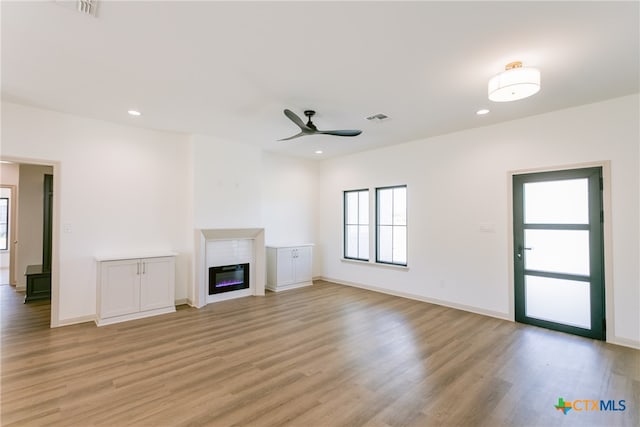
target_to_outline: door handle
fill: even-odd
[[[523,250],[531,250],[534,248],[530,247],[523,247],[522,245],[518,245],[518,249],[516,254],[516,258],[517,256],[518,260],[522,260],[523,256]]]

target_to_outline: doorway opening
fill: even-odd
[[[49,327],[58,325],[58,295],[57,291],[58,279],[57,233],[55,233],[58,213],[57,191],[52,191],[57,184],[53,178],[59,171],[57,164],[45,164],[24,159],[3,159],[0,165],[2,169],[2,181],[0,185],[3,195],[10,194],[8,202],[7,249],[3,252],[2,275],[3,288],[2,293],[3,307],[16,315],[21,311],[31,312],[37,309],[39,316],[46,316],[47,320],[38,323]]]

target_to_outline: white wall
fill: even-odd
[[[2,157],[31,163],[33,159],[54,165],[54,240],[58,240],[54,250],[53,281],[58,280],[59,294],[52,297],[53,325],[90,319],[95,313],[96,297],[96,271],[94,255],[157,250],[173,250],[180,253],[176,265],[176,298],[186,298],[192,243],[189,239],[191,235],[189,138],[183,135],[124,126],[3,102],[2,107]]]
[[[17,186],[19,182],[19,165],[14,163],[0,163],[0,184],[7,185],[12,185]]]
[[[261,227],[261,207],[262,173],[261,150],[257,147],[239,143],[229,142],[212,137],[194,134],[191,138],[192,147],[194,215],[194,227],[202,229],[229,228],[246,228]]]
[[[221,140],[211,136],[195,135],[191,137],[192,145],[194,200],[194,227],[202,229],[229,228],[264,228],[267,245],[308,243],[316,243],[316,205],[318,185],[318,166],[316,162],[263,152],[259,147]],[[319,274],[319,263],[316,262],[315,274]]]
[[[320,174],[320,241],[323,252],[322,275],[340,282],[359,284],[507,318],[512,317],[510,276],[512,255],[509,250],[511,209],[508,171],[535,168],[544,168],[598,161],[611,160],[611,179],[613,259],[613,295],[608,294],[616,313],[609,313],[609,340],[640,346],[639,208],[640,204],[639,149],[639,98],[635,95],[515,121],[417,141],[322,162]],[[409,270],[404,270],[341,262],[342,191],[346,190],[397,184],[408,184]],[[495,230],[489,233],[480,230],[480,225],[490,224]]]
[[[308,243],[314,244],[313,253],[314,253],[313,272],[314,277],[321,275],[320,265],[321,261],[320,254],[322,253],[317,238],[318,215],[319,166],[317,161],[299,159],[268,153],[263,153],[263,184],[262,201],[263,221],[266,232],[266,244],[275,246]]]

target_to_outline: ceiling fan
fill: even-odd
[[[306,124],[294,113],[291,110],[285,109],[284,114],[300,128],[301,132],[288,138],[280,139],[279,141],[291,140],[292,139],[307,135],[323,134],[328,135],[353,137],[362,133],[362,130],[330,130],[326,131],[318,130],[316,126],[312,123],[311,118],[315,115],[315,111],[311,110],[305,110],[304,114],[308,119]]]

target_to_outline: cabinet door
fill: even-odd
[[[140,266],[137,260],[122,260],[120,261],[110,261],[101,263],[100,302],[100,317],[105,318],[137,312],[139,309],[140,294],[139,289],[139,278]]]
[[[295,283],[295,277],[294,260],[295,248],[279,248],[277,252],[277,285],[285,285]]]
[[[140,291],[140,311],[169,307],[175,305],[175,298],[174,294],[175,282],[175,263],[173,257],[163,257],[159,258],[149,258],[141,260]]]
[[[294,260],[295,266],[295,282],[307,282],[312,280],[312,248],[308,246],[305,246],[297,248],[296,247]]]

